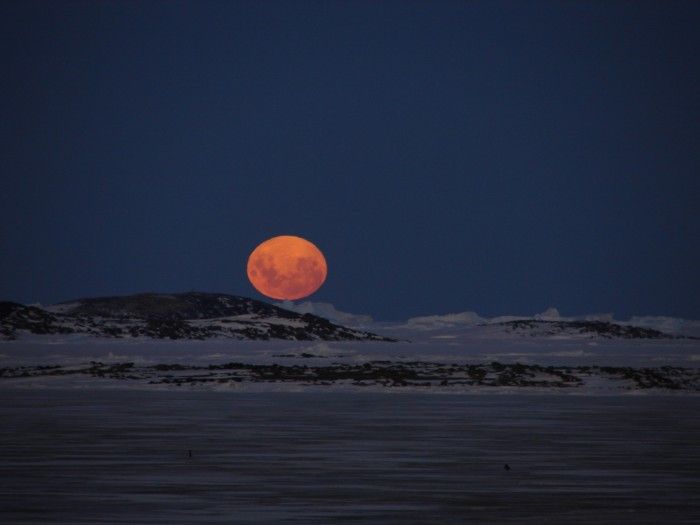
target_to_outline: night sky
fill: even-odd
[[[0,299],[46,304],[78,297],[154,291],[213,291],[260,297],[246,279],[245,264],[252,249],[268,237],[289,233],[310,239],[325,253],[330,270],[326,284],[310,299],[383,320],[468,310],[485,315],[536,313],[554,305],[564,315],[613,311],[618,319],[638,315],[700,316],[700,2],[642,1],[324,2],[31,2],[24,0],[0,6],[1,99]]]

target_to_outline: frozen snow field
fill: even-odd
[[[700,397],[633,394],[609,396],[507,395],[428,395],[417,393],[222,392],[185,390],[35,389],[10,388],[2,391],[0,438],[0,523],[350,523],[375,524],[462,523],[698,523],[700,517]]]
[[[561,523],[700,523],[700,397],[695,390],[625,389],[619,381],[591,382],[569,388],[438,387],[325,386],[288,382],[219,382],[180,386],[150,383],[151,379],[120,379],[84,374],[9,378],[6,372],[0,383],[0,523],[104,523],[161,524],[228,523],[366,524]],[[259,365],[358,366],[371,361],[443,363],[516,363],[565,366],[697,367],[700,357],[699,340],[612,340],[597,338],[482,337],[480,332],[465,331],[430,332],[400,343],[183,341],[119,340],[72,337],[29,338],[0,343],[0,368],[54,366],[80,368],[93,360],[108,363],[134,362],[129,374],[148,375],[158,363],[176,363],[201,368],[160,374],[208,374],[208,365],[237,362]]]

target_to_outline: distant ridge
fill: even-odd
[[[468,331],[471,335],[483,338],[510,336],[520,338],[526,337],[541,338],[581,338],[624,339],[700,339],[700,321],[689,320],[666,317],[635,317],[627,321],[614,319],[612,314],[592,314],[575,317],[562,317],[555,308],[549,308],[545,313],[528,316],[502,315],[490,318],[480,316],[474,311],[415,317],[395,326],[395,332],[409,337],[413,334],[440,334],[439,337],[455,337]]]
[[[86,334],[99,337],[123,338],[128,337],[145,337],[161,339],[198,339],[223,338],[253,340],[283,339],[288,340],[313,340],[396,341],[373,333],[348,328],[311,314],[300,314],[260,301],[236,295],[196,292],[181,293],[145,293],[123,296],[84,298],[45,307],[29,306],[11,302],[0,302],[0,338],[15,339],[24,331],[35,334]]]
[[[264,302],[241,296],[225,294],[198,292],[187,292],[185,293],[141,293],[132,295],[85,298],[64,302],[47,307],[46,310],[63,312],[79,316],[94,316],[118,318],[149,319],[209,319],[246,314],[271,317],[298,318],[298,314]]]
[[[561,321],[534,319],[527,319],[523,320],[515,320],[493,323],[489,326],[501,326],[512,332],[518,332],[532,336],[554,336],[564,334],[575,334],[595,336],[606,338],[645,339],[662,339],[687,338],[682,336],[676,336],[653,329],[635,326],[623,325],[607,321]]]

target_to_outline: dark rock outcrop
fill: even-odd
[[[534,364],[505,364],[494,362],[487,364],[449,364],[429,362],[403,362],[373,361],[361,363],[337,363],[324,366],[309,366],[305,364],[255,364],[236,362],[204,365],[170,364],[165,363],[148,366],[137,366],[133,363],[105,363],[93,361],[77,367],[53,365],[0,368],[0,381],[55,376],[86,375],[97,378],[140,381],[145,383],[178,386],[212,383],[291,383],[301,385],[332,385],[338,383],[364,387],[368,386],[437,388],[442,389],[467,387],[565,389],[574,390],[584,388],[590,379],[603,380],[615,390],[627,390],[700,391],[700,369],[664,366],[659,368],[605,367],[590,366],[580,367],[545,367]]]
[[[674,336],[654,329],[602,321],[557,321],[533,319],[523,319],[496,323],[495,325],[504,327],[507,331],[539,336],[558,335],[563,333],[588,335],[606,338],[641,339],[682,338],[678,336]]]
[[[146,337],[160,339],[194,339],[223,338],[264,340],[275,339],[298,340],[348,340],[395,341],[378,335],[341,326],[311,314],[299,314],[261,301],[234,295],[191,292],[175,294],[147,293],[127,296],[86,298],[51,306],[46,309],[9,302],[0,302],[0,338],[15,339],[21,331],[37,334],[62,334],[77,333],[103,337]]]

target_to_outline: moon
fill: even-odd
[[[271,238],[258,245],[249,256],[247,267],[247,274],[250,281],[257,291],[270,298],[281,300],[295,300],[309,296],[319,289],[326,279],[327,273],[327,264],[323,253],[311,242],[300,237],[284,235]]]

